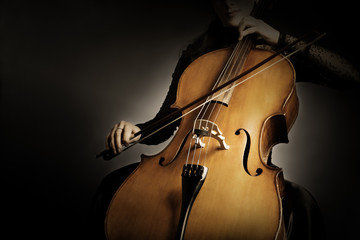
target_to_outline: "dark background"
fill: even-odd
[[[155,154],[167,144],[155,147],[138,145],[112,161],[106,162],[94,156],[104,148],[105,137],[113,125],[123,119],[136,123],[142,122],[152,118],[159,108],[166,94],[173,70],[181,52],[191,40],[206,28],[210,18],[209,7],[202,1],[41,1],[2,1],[1,10],[1,192],[2,235],[10,235],[9,239],[21,239],[25,237],[41,239],[85,239],[90,230],[87,221],[93,195],[102,178],[112,171],[129,163],[139,161],[141,153]],[[273,161],[283,168],[286,178],[307,188],[317,200],[324,215],[326,232],[329,239],[354,239],[359,225],[359,155],[359,101],[356,92],[349,93],[307,83],[299,83],[300,114],[289,136],[290,143],[275,146]],[[301,1],[288,1],[294,10],[315,7],[319,17],[325,22],[329,40],[337,50],[355,62],[357,55],[357,28],[356,6],[344,1],[322,4],[312,1],[311,6]],[[298,22],[307,17],[306,12],[299,11]]]

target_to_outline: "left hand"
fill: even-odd
[[[247,17],[243,17],[239,24],[238,28],[239,34],[239,40],[241,40],[246,36],[252,34],[257,34],[260,38],[264,40],[268,43],[272,45],[276,45],[278,43],[279,35],[280,37],[280,32],[273,28],[262,20],[249,16],[245,16]]]

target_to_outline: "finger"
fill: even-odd
[[[246,29],[250,27],[252,26],[247,22],[246,23],[246,19],[244,17],[243,19],[240,23],[238,28],[239,36],[239,40],[241,40],[247,35],[244,35],[245,28]]]
[[[131,133],[130,142],[128,143],[133,143],[138,141],[140,139],[141,135],[135,137],[135,134],[140,131],[140,130],[141,129],[136,126],[134,126]]]
[[[239,35],[238,39],[241,40],[243,39],[243,31],[245,28],[245,21],[243,17],[239,24],[238,29]]]
[[[115,143],[114,148],[117,153],[120,153],[122,150],[122,142],[121,140],[122,136],[125,123],[122,120],[118,125],[116,129],[115,130],[114,141]]]
[[[127,125],[125,125],[122,137],[122,141],[126,147],[127,146],[128,146],[131,141],[130,141],[132,133],[132,129]]]
[[[117,153],[120,153],[122,150],[122,145],[121,138],[123,130],[124,129],[118,128],[117,128],[115,132],[114,140],[115,144],[114,148]]]
[[[257,33],[257,28],[255,27],[251,27],[246,29],[242,32],[242,36],[244,37],[251,34]]]

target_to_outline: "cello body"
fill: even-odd
[[[295,72],[290,62],[286,59],[244,81],[234,89],[227,105],[215,101],[210,104],[219,114],[205,114],[204,118],[216,123],[229,148],[221,148],[219,141],[205,136],[201,138],[206,145],[202,154],[192,139],[194,122],[201,110],[185,111],[178,130],[168,146],[164,150],[153,156],[142,156],[141,162],[137,168],[118,189],[109,206],[105,221],[105,232],[108,240],[127,239],[175,239],[182,207],[182,182],[181,175],[189,157],[196,159],[202,159],[200,163],[208,168],[207,176],[189,212],[184,239],[286,239],[283,220],[282,201],[284,191],[283,174],[281,169],[271,164],[268,160],[272,147],[276,144],[288,141],[287,134],[296,118],[298,110],[298,101],[295,88]],[[172,107],[180,108],[213,88],[215,82],[225,65],[232,51],[230,47],[205,54],[189,65],[180,78],[176,101]],[[254,65],[272,54],[269,50],[252,49],[238,74]],[[277,56],[268,63],[256,70],[255,74],[281,58]],[[238,81],[241,81],[249,76],[245,76]]]

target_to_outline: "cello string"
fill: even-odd
[[[218,77],[212,89],[213,90],[218,84],[224,76],[232,61],[232,60],[235,56],[236,51],[233,51],[225,65]],[[200,119],[199,125],[198,128],[200,128],[202,120],[210,105],[211,101],[208,101],[208,103],[203,105],[194,121],[194,123],[192,133],[194,134],[196,126],[196,122],[203,111],[202,117]],[[189,145],[187,157],[185,165],[187,166],[191,150],[192,142],[192,138]],[[197,153],[196,152],[196,143],[194,149],[193,154]],[[200,158],[202,148],[200,148],[200,151],[199,156]],[[194,160],[194,155],[193,157],[192,164],[193,166]],[[235,48],[237,49],[239,47],[238,44]],[[207,99],[208,99],[211,97],[209,96]]]
[[[244,55],[250,46],[251,42],[249,38],[246,38],[243,43],[240,43],[240,40],[238,44],[240,44],[243,46],[241,50],[238,54],[238,59],[234,62],[233,67],[229,75],[228,79],[231,79],[239,70],[239,65],[241,66],[245,63],[245,59]],[[217,112],[214,118],[213,122],[216,123],[219,115],[224,106],[221,103],[220,106],[217,104],[218,108]],[[205,146],[210,146],[210,141],[211,143],[212,138],[211,136],[215,126],[214,123],[211,127],[210,131],[210,135],[208,138],[207,145]],[[210,147],[207,147],[205,153],[204,159],[202,160],[202,164],[205,165],[206,160],[209,148]],[[210,114],[209,119],[215,109],[216,105],[214,104],[212,111]],[[225,89],[221,91],[224,92],[224,94],[222,94],[224,100],[226,94],[225,93]],[[199,164],[200,163],[200,159],[199,158],[198,163]],[[231,85],[230,88],[231,90]]]
[[[238,41],[232,53],[233,57],[228,61],[229,65],[227,66],[225,71],[221,78],[214,85],[213,90],[220,83],[224,80],[229,79],[233,72],[233,70],[237,63],[239,58],[243,55],[242,53],[246,48],[242,42]],[[208,142],[205,146],[206,150],[204,159],[206,158],[208,150],[208,147],[210,143],[214,126],[213,123],[209,132],[208,141]],[[212,116],[215,109],[218,104],[213,104],[212,108],[211,109],[210,114],[208,114],[207,120],[205,126],[206,129],[208,129],[208,124],[211,117]],[[203,149],[204,148],[200,148],[200,149],[197,161],[197,165],[199,165]],[[226,94],[222,94],[221,96],[222,98],[221,102],[225,102],[224,101]],[[205,115],[208,110],[208,107],[203,114],[202,119],[200,119],[201,122]],[[209,107],[210,105],[210,101],[208,105]],[[219,108],[223,107],[221,105]],[[216,120],[213,121],[216,122]],[[202,161],[205,162],[205,160]],[[199,127],[200,129],[200,124]]]
[[[212,89],[213,90],[221,81],[221,79],[223,79],[228,70],[230,66],[233,61],[233,60],[236,56],[237,50],[238,52],[237,48],[239,48],[239,44],[236,44],[235,48],[232,53],[230,57],[224,67],[222,71],[214,85]],[[210,102],[207,107],[203,113],[201,118],[203,118],[205,115],[207,110],[210,105]]]
[[[226,74],[224,74],[223,79],[229,79],[233,74],[234,76],[234,67],[235,69],[238,64],[239,60],[240,57],[240,63],[244,55],[244,53],[248,47],[248,40],[244,39],[244,41],[238,41],[234,50],[233,49],[235,61],[234,59],[232,59],[231,64],[227,70]],[[204,165],[208,151],[210,144],[210,143],[212,139],[212,134],[215,126],[213,123],[210,130],[208,130],[209,134],[207,144],[205,145],[206,149],[205,151],[205,155],[202,161]],[[210,114],[208,114],[206,125],[205,127],[208,129],[208,124],[217,106],[220,110],[223,106],[222,104],[213,104]],[[197,165],[199,165],[203,148],[201,148],[199,154],[198,160],[197,161]],[[222,100],[219,101],[223,103],[226,96],[226,94],[219,94],[222,96]],[[215,119],[211,122],[215,123],[218,116],[219,110],[218,112],[215,117]]]

